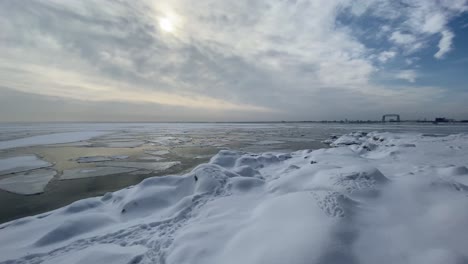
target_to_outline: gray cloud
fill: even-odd
[[[314,1],[190,1],[178,0],[165,2],[143,1],[21,1],[5,0],[0,3],[0,50],[0,81],[2,97],[18,104],[3,104],[0,120],[38,120],[45,118],[26,110],[16,118],[13,110],[25,100],[38,109],[65,109],[54,119],[67,120],[185,120],[294,120],[355,118],[376,118],[383,112],[398,109],[409,114],[421,112],[435,101],[448,96],[445,87],[423,87],[390,85],[374,77],[388,68],[386,63],[411,52],[409,46],[423,48],[428,37],[440,34],[453,35],[447,25],[448,21],[466,10],[468,5],[465,0],[450,4],[437,1],[417,1],[395,4],[391,1],[354,1],[350,0]],[[337,23],[337,18],[344,12],[353,17],[383,17],[389,34],[388,43],[396,46],[380,50],[370,47],[353,34],[359,30],[359,25]],[[436,58],[441,58],[451,50],[451,38],[441,38]],[[159,25],[161,18],[172,22],[173,32],[165,32]],[[416,73],[406,68],[389,70]],[[147,114],[153,110],[162,111],[163,115]],[[87,110],[78,115],[74,108]],[[411,46],[402,40],[412,40]]]

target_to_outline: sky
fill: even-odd
[[[152,1],[148,0],[1,0],[0,5],[0,122],[29,121],[277,121],[367,119],[378,120],[385,113],[401,114],[402,119],[430,119],[437,117],[468,119],[468,0],[199,0]]]

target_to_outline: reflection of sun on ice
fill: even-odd
[[[159,25],[162,30],[166,32],[170,32],[174,31],[174,26],[172,22],[167,18],[160,18],[159,21]]]

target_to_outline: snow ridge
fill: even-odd
[[[203,264],[220,263],[337,263],[468,263],[468,238],[459,231],[468,221],[468,168],[468,135],[463,134],[446,136],[413,134],[369,133],[355,132],[329,141],[334,148],[283,153],[267,153],[257,154],[223,150],[213,157],[209,163],[200,165],[185,175],[148,178],[139,184],[101,197],[85,199],[48,213],[16,220],[0,226],[0,262],[5,263],[179,263]]]

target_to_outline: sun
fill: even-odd
[[[159,25],[162,30],[166,32],[173,32],[174,30],[174,25],[171,20],[170,20],[167,18],[160,18],[159,21]]]

